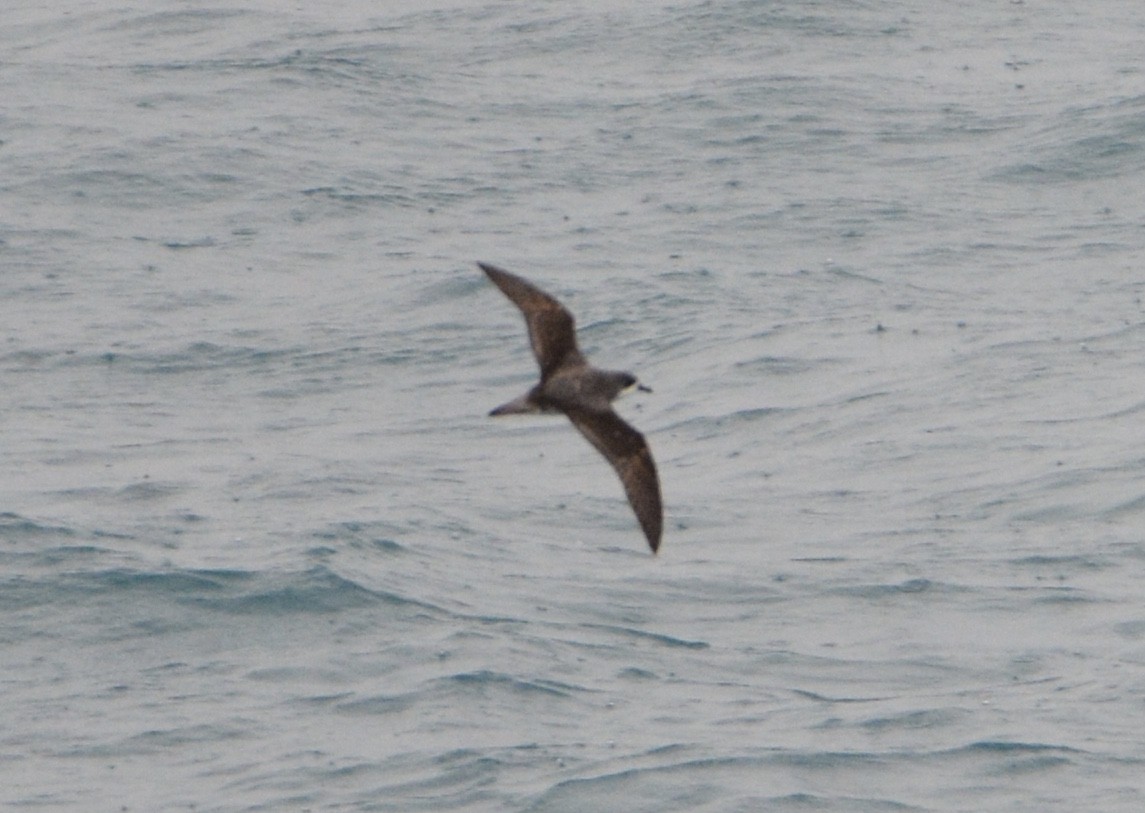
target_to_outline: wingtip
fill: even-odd
[[[503,290],[506,283],[510,280],[515,279],[513,275],[501,268],[495,265],[477,260],[477,265],[485,274],[487,278]]]

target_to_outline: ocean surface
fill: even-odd
[[[708,811],[1105,811],[1145,810],[1145,9],[1134,3],[989,0],[964,3],[470,0],[341,3],[7,2],[0,32],[0,809],[16,811]],[[525,390],[537,377],[520,314],[478,271],[476,259],[508,267],[561,298],[577,316],[582,348],[596,365],[633,371],[652,388],[617,405],[651,442],[663,484],[667,528],[659,556],[650,554],[612,470],[561,416],[490,420],[488,410]]]

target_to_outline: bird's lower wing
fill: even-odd
[[[586,439],[607,459],[616,471],[624,487],[626,494],[653,552],[658,550],[662,533],[662,508],[660,487],[656,467],[645,438],[611,410],[598,412],[576,410],[568,412],[570,420]]]

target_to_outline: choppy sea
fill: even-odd
[[[324,3],[8,2],[0,30],[0,808],[16,811],[1030,811],[1142,811],[1145,798],[1145,8],[1117,1],[972,0],[968,3],[468,0]],[[663,483],[667,527],[659,556],[650,555],[613,472],[561,417],[489,420],[488,409],[524,391],[537,376],[520,317],[473,261],[502,264],[558,296],[577,315],[582,349],[599,366],[631,370],[653,389],[617,406],[650,439]]]

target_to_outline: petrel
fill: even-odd
[[[656,467],[645,438],[613,411],[611,404],[621,393],[635,387],[648,392],[631,373],[600,370],[589,365],[577,348],[574,317],[559,301],[518,276],[486,263],[477,264],[524,315],[532,348],[541,372],[540,382],[523,395],[490,411],[492,416],[541,412],[565,414],[579,431],[608,461],[617,473],[653,553],[658,550],[662,531],[661,493]]]

